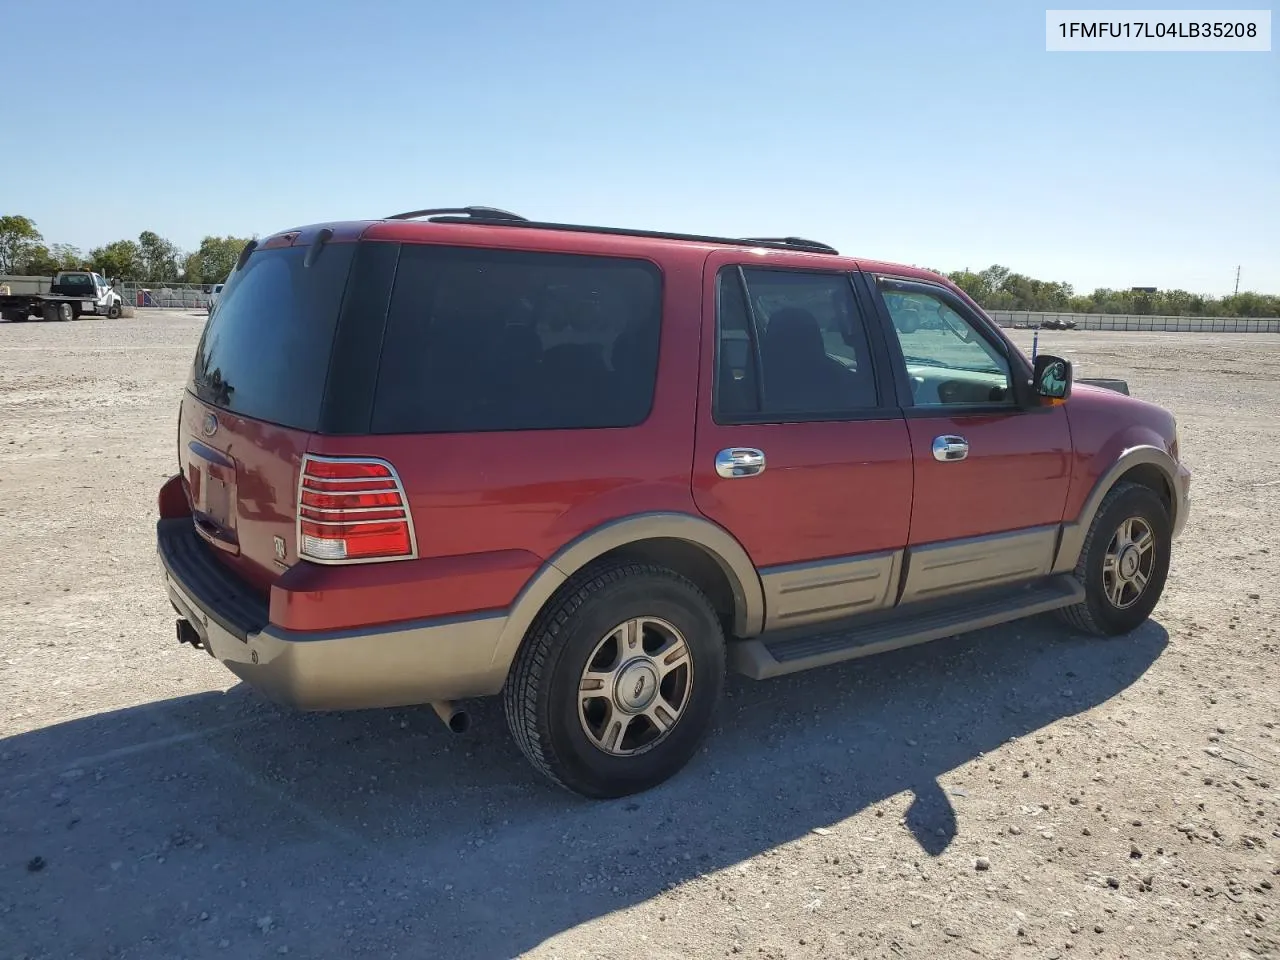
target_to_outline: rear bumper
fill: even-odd
[[[393,623],[355,630],[328,632],[296,632],[269,623],[266,603],[218,564],[186,518],[161,519],[157,525],[157,549],[169,597],[180,616],[191,623],[207,651],[245,682],[277,702],[303,710],[334,710],[397,706],[496,694],[503,688],[508,664],[497,658],[498,643],[507,619],[501,612],[438,620]]]

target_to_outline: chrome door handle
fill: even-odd
[[[935,438],[932,445],[932,451],[934,459],[941,462],[951,462],[963,460],[967,458],[969,450],[968,442],[963,437],[954,435],[946,435]]]
[[[763,451],[753,448],[730,448],[719,451],[715,459],[716,473],[723,478],[730,479],[754,476],[763,472],[766,466],[766,459]]]

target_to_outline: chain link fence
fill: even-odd
[[[1280,333],[1280,318],[1204,317],[1127,315],[1005,311],[988,311],[989,315],[1003,327],[1039,329],[1069,327],[1073,322],[1076,330],[1149,332]]]

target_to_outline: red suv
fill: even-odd
[[[649,789],[684,766],[712,721],[727,667],[758,679],[826,665],[1055,609],[1075,626],[1106,635],[1129,632],[1148,618],[1165,585],[1171,542],[1187,520],[1189,473],[1180,462],[1174,417],[1122,392],[1072,382],[1070,363],[1047,355],[1029,361],[975,303],[945,278],[914,268],[854,258],[805,239],[730,239],[533,222],[496,209],[470,207],[295,229],[248,245],[207,321],[181,406],[175,447],[180,469],[159,491],[158,547],[181,641],[205,650],[272,698],[305,710],[432,704],[453,730],[467,726],[456,700],[502,694],[513,737],[539,770],[566,787],[597,798]]]

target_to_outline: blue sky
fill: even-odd
[[[1082,288],[1147,285],[1229,293],[1240,263],[1243,288],[1280,293],[1280,54],[1051,54],[1044,51],[1044,3],[669,2],[367,0],[363,3],[233,0],[201,5],[63,0],[55,16],[31,3],[10,4],[2,24],[8,38],[77,37],[78,58],[56,60],[38,42],[6,43],[7,113],[0,130],[0,212],[31,215],[47,239],[86,247],[153,229],[189,249],[206,233],[261,234],[317,220],[374,217],[420,206],[482,203],[506,207],[533,218],[736,235],[795,233],[829,242],[849,253],[949,269],[999,264]],[[77,150],[44,149],[30,138],[42,128],[83,137]]]

